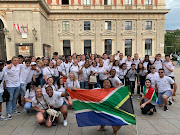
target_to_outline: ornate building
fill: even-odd
[[[1,49],[0,54],[0,59],[5,59],[6,55],[8,60],[13,56],[18,54],[40,56],[50,56],[55,51],[59,52],[60,55],[67,55],[75,53],[79,54],[88,53],[95,53],[101,54],[105,52],[109,54],[113,54],[119,51],[127,55],[128,54],[132,55],[137,52],[142,57],[147,54],[153,56],[157,53],[164,54],[164,44],[165,22],[165,14],[169,12],[169,10],[165,9],[165,0],[0,0],[0,45]]]

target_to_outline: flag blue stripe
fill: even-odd
[[[125,123],[121,120],[112,116],[102,113],[97,113],[93,111],[88,112],[76,113],[76,117],[77,121],[79,127],[90,126],[104,125],[109,126],[120,126],[127,125],[129,124]]]

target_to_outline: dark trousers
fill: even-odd
[[[137,87],[137,94],[140,94],[141,91],[143,94],[143,87],[145,84],[145,76],[141,76],[139,77],[140,79],[140,86]]]
[[[103,88],[103,84],[104,80],[99,80],[100,87]]]
[[[151,109],[155,108],[155,106],[150,103],[146,104],[147,105],[143,108],[141,108],[142,115],[143,114],[147,114],[150,110]]]
[[[129,81],[130,91],[131,89],[131,94],[134,94],[135,82],[136,81]]]

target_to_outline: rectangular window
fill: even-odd
[[[147,5],[152,5],[152,0],[146,0],[145,3]]]
[[[51,58],[51,46],[46,44],[43,44],[43,56],[49,58]]]
[[[111,21],[105,21],[105,30],[111,30]]]
[[[144,29],[148,30],[151,30],[152,28],[152,21],[146,21],[146,28]]]
[[[84,40],[84,54],[88,54],[86,53],[91,54],[91,40]]]
[[[69,31],[69,21],[63,21],[63,31]]]
[[[126,39],[125,42],[125,56],[130,55],[132,55],[132,39]]]
[[[62,0],[62,5],[69,5],[69,0]]]
[[[132,0],[125,0],[125,5],[132,5]]]
[[[70,40],[63,40],[63,54],[66,56],[70,56],[71,54]]]
[[[152,39],[146,39],[145,42],[145,55],[153,56],[152,55]]]
[[[104,0],[104,5],[111,5],[111,0]]]
[[[108,56],[109,55],[112,53],[112,40],[110,39],[105,39],[105,52]]]
[[[125,30],[132,30],[132,22],[130,21],[126,21],[125,24]]]
[[[83,0],[83,4],[86,5],[90,5],[91,4],[91,0]]]
[[[90,30],[90,21],[84,21],[84,30]]]
[[[21,45],[17,43],[16,46],[16,55],[29,56],[33,56],[33,44],[29,43],[31,44],[25,43],[24,43]]]

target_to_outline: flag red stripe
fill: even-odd
[[[98,89],[82,90],[76,90],[72,92],[71,90],[67,88],[68,91],[71,96],[72,99],[77,99],[83,101],[87,101],[88,98],[88,101],[97,102],[99,102],[103,99],[115,89],[117,88],[103,89]]]

